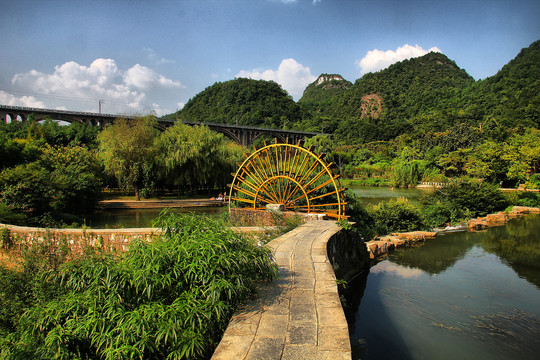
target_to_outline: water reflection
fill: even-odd
[[[424,271],[432,275],[439,274],[455,264],[458,260],[462,259],[469,250],[478,242],[474,233],[462,232],[457,232],[439,236],[435,239],[426,242],[418,247],[401,249],[395,252],[392,257],[392,262],[408,267],[413,267]]]
[[[97,211],[84,217],[84,221],[85,225],[94,228],[131,228],[152,227],[154,221],[164,209],[158,208],[146,208],[142,209],[110,209]],[[218,216],[222,213],[223,209],[222,207],[195,207],[191,208],[172,208],[170,211],[177,214],[182,213],[191,212],[204,214],[210,216]]]
[[[419,204],[420,199],[426,192],[432,190],[410,189],[396,188],[392,189],[387,187],[374,187],[358,186],[353,184],[348,186],[349,191],[350,190],[360,197],[361,202],[364,207],[370,204],[376,204],[382,201],[387,201],[391,199],[396,199],[401,197],[408,198],[411,203]]]
[[[540,289],[539,285],[540,269],[540,216],[533,216],[512,220],[507,226],[492,228],[484,232],[471,233],[467,232],[451,233],[426,242],[424,246],[395,251],[385,260],[375,265],[367,277],[365,289],[353,289],[363,294],[358,303],[356,316],[350,316],[351,343],[355,353],[354,358],[371,359],[536,359],[540,349]]]

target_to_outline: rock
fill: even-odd
[[[490,214],[486,216],[486,221],[489,227],[490,226],[494,226],[503,225],[507,223],[509,218],[507,214],[504,212],[500,212],[496,214]]]
[[[283,212],[284,210],[284,205],[282,204],[267,204],[266,206],[266,210],[268,211],[279,212]]]
[[[487,218],[479,218],[475,219],[472,219],[467,222],[468,228],[474,230],[479,230],[487,228],[488,226],[486,219]]]
[[[388,253],[388,246],[386,242],[382,242],[378,247],[376,255],[378,257],[384,255]]]
[[[398,233],[393,233],[392,235],[409,242],[417,242],[422,241],[426,239],[431,239],[436,237],[437,236],[437,232],[420,231],[412,231],[414,232]]]
[[[392,235],[388,235],[380,238],[381,241],[385,241],[388,245],[389,249],[391,250],[397,247],[403,246],[405,244],[405,240],[399,238],[399,237]]]
[[[375,259],[378,246],[375,242],[369,241],[371,242],[366,242],[365,244],[370,257],[370,259]]]

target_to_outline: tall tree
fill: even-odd
[[[139,190],[143,183],[145,169],[152,166],[155,160],[156,154],[156,149],[154,145],[155,140],[159,131],[155,128],[157,121],[153,115],[134,119],[129,119],[119,118],[113,125],[106,128],[98,135],[99,147],[99,153],[107,172],[116,177],[120,187],[126,190],[133,190],[137,200],[140,200]]]
[[[205,126],[189,126],[178,122],[173,126],[167,129],[159,138],[158,145],[160,155],[159,162],[163,170],[167,182],[176,185],[188,185],[192,187],[198,185],[224,186],[230,178],[230,174],[236,167],[236,163],[241,160],[244,149],[228,140],[222,135],[211,131]]]

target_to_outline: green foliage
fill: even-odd
[[[540,207],[540,193],[537,192],[519,191],[508,194],[511,204],[520,206],[535,207]]]
[[[203,185],[209,185],[224,188],[230,178],[230,174],[236,170],[237,164],[243,157],[244,151],[242,147],[227,140],[223,135],[211,131],[205,126],[190,126],[177,122],[174,126],[170,127],[159,137],[157,146],[159,153],[158,161],[162,168],[165,182],[175,186],[186,185],[190,186]]]
[[[439,200],[432,202],[427,202],[422,208],[422,221],[427,227],[432,229],[434,228],[443,227],[457,222],[463,218],[465,211],[461,209],[454,203],[450,201]]]
[[[1,192],[0,203],[0,216],[6,219],[8,223],[21,224],[27,219],[32,224],[51,226],[57,225],[56,221],[50,218],[61,218],[62,214],[67,212],[76,213],[86,211],[93,208],[100,196],[101,186],[100,170],[95,154],[84,147],[78,146],[71,146],[60,148],[45,146],[41,151],[40,159],[31,163],[18,165],[14,167],[4,169],[0,174],[0,188]]]
[[[297,123],[302,117],[302,110],[284,90],[276,83],[272,81],[256,80],[241,78],[223,82],[218,82],[201,92],[188,101],[184,108],[176,114],[176,118],[185,121],[191,121],[221,123],[235,125],[256,126],[274,128],[282,128],[288,124]]]
[[[359,197],[354,193],[350,191],[347,191],[344,193],[346,205],[345,214],[349,217],[348,221],[355,223],[352,227],[353,231],[357,232],[364,241],[368,241],[372,239],[374,234],[374,229],[375,223],[373,218],[371,214],[361,205],[361,201]]]
[[[449,215],[446,220],[440,220],[439,225],[452,222],[459,218],[472,218],[489,214],[504,210],[509,204],[508,198],[501,192],[497,186],[487,182],[469,179],[465,178],[451,182],[450,184],[442,188],[436,189],[436,191],[424,198],[423,202],[428,210],[434,213],[438,212],[440,219],[445,214]],[[439,203],[441,205],[433,205]]]
[[[151,116],[135,119],[117,119],[112,126],[108,127],[101,132],[98,137],[99,143],[99,154],[105,166],[105,170],[116,178],[120,187],[126,191],[135,191],[136,199],[140,199],[139,189],[144,186],[145,174],[148,174],[155,161],[156,151],[154,142],[158,134],[155,126],[157,122],[155,118]]]
[[[12,240],[10,229],[6,227],[1,227],[0,230],[0,249],[6,250],[10,250],[13,244],[13,238]]]
[[[26,218],[25,214],[18,212],[16,206],[12,204],[8,204],[3,201],[5,200],[0,199],[0,223],[7,224],[22,224],[25,222]]]
[[[321,74],[317,80],[307,86],[302,97],[298,102],[300,104],[305,107],[315,111],[319,109],[323,109],[333,102],[333,98],[341,94],[352,86],[352,83],[346,80],[337,74]]]
[[[380,202],[379,204],[369,206],[367,209],[368,213],[373,217],[375,225],[375,231],[377,235],[384,235],[392,232],[405,231],[410,231],[422,229],[424,225],[423,225],[420,211],[418,207],[412,204],[406,198],[397,198],[399,199]]]
[[[190,359],[208,357],[219,341],[232,313],[254,290],[254,280],[272,280],[277,274],[277,267],[272,263],[270,250],[257,246],[226,227],[220,221],[188,214],[180,217],[164,214],[159,221],[165,235],[149,243],[141,242],[131,243],[129,252],[120,260],[103,254],[64,264],[57,272],[49,271],[39,278],[41,282],[56,285],[60,292],[49,299],[33,304],[20,318],[14,331],[8,330],[7,336],[0,343],[5,358],[110,359]],[[17,280],[12,278],[5,281],[12,284]]]
[[[536,173],[536,174],[531,175],[529,179],[526,184],[525,184],[528,189],[540,189],[540,173]]]

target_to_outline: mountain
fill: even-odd
[[[467,111],[475,114],[484,119],[493,119],[503,126],[508,127],[533,127],[540,128],[540,40],[531,44],[528,48],[522,49],[518,55],[501,69],[497,74],[482,81],[466,90],[467,94],[465,107]]]
[[[312,110],[318,110],[327,106],[331,102],[333,98],[341,94],[350,88],[353,84],[349,81],[345,80],[340,74],[321,74],[317,79],[317,80],[307,86],[303,93],[302,98],[297,102],[301,105]]]
[[[278,128],[291,125],[301,120],[303,112],[302,108],[276,83],[272,81],[256,80],[240,78],[224,82],[218,82],[207,88],[188,101],[184,108],[176,113],[176,118],[186,121],[208,122]]]
[[[195,96],[175,115],[179,119],[256,126],[286,128],[334,134],[334,141],[343,144],[362,144],[375,141],[394,139],[406,133],[419,140],[426,134],[435,135],[449,131],[455,134],[458,127],[466,137],[478,130],[498,141],[502,141],[510,129],[534,127],[540,129],[540,40],[524,49],[495,75],[483,80],[476,81],[453,61],[443,54],[432,52],[420,57],[398,62],[381,71],[367,74],[356,80],[353,84],[338,74],[321,74],[316,81],[307,86],[302,97],[297,104],[276,82],[241,78],[221,83],[216,83]]]
[[[339,95],[321,99],[317,105],[318,116],[326,116],[335,126],[334,132],[338,142],[353,144],[392,139],[401,134],[413,130],[414,126],[413,119],[424,114],[436,112],[444,114],[456,111],[456,103],[463,88],[475,83],[474,79],[443,54],[433,52],[423,56],[396,63],[385,69],[375,73],[368,73]]]

